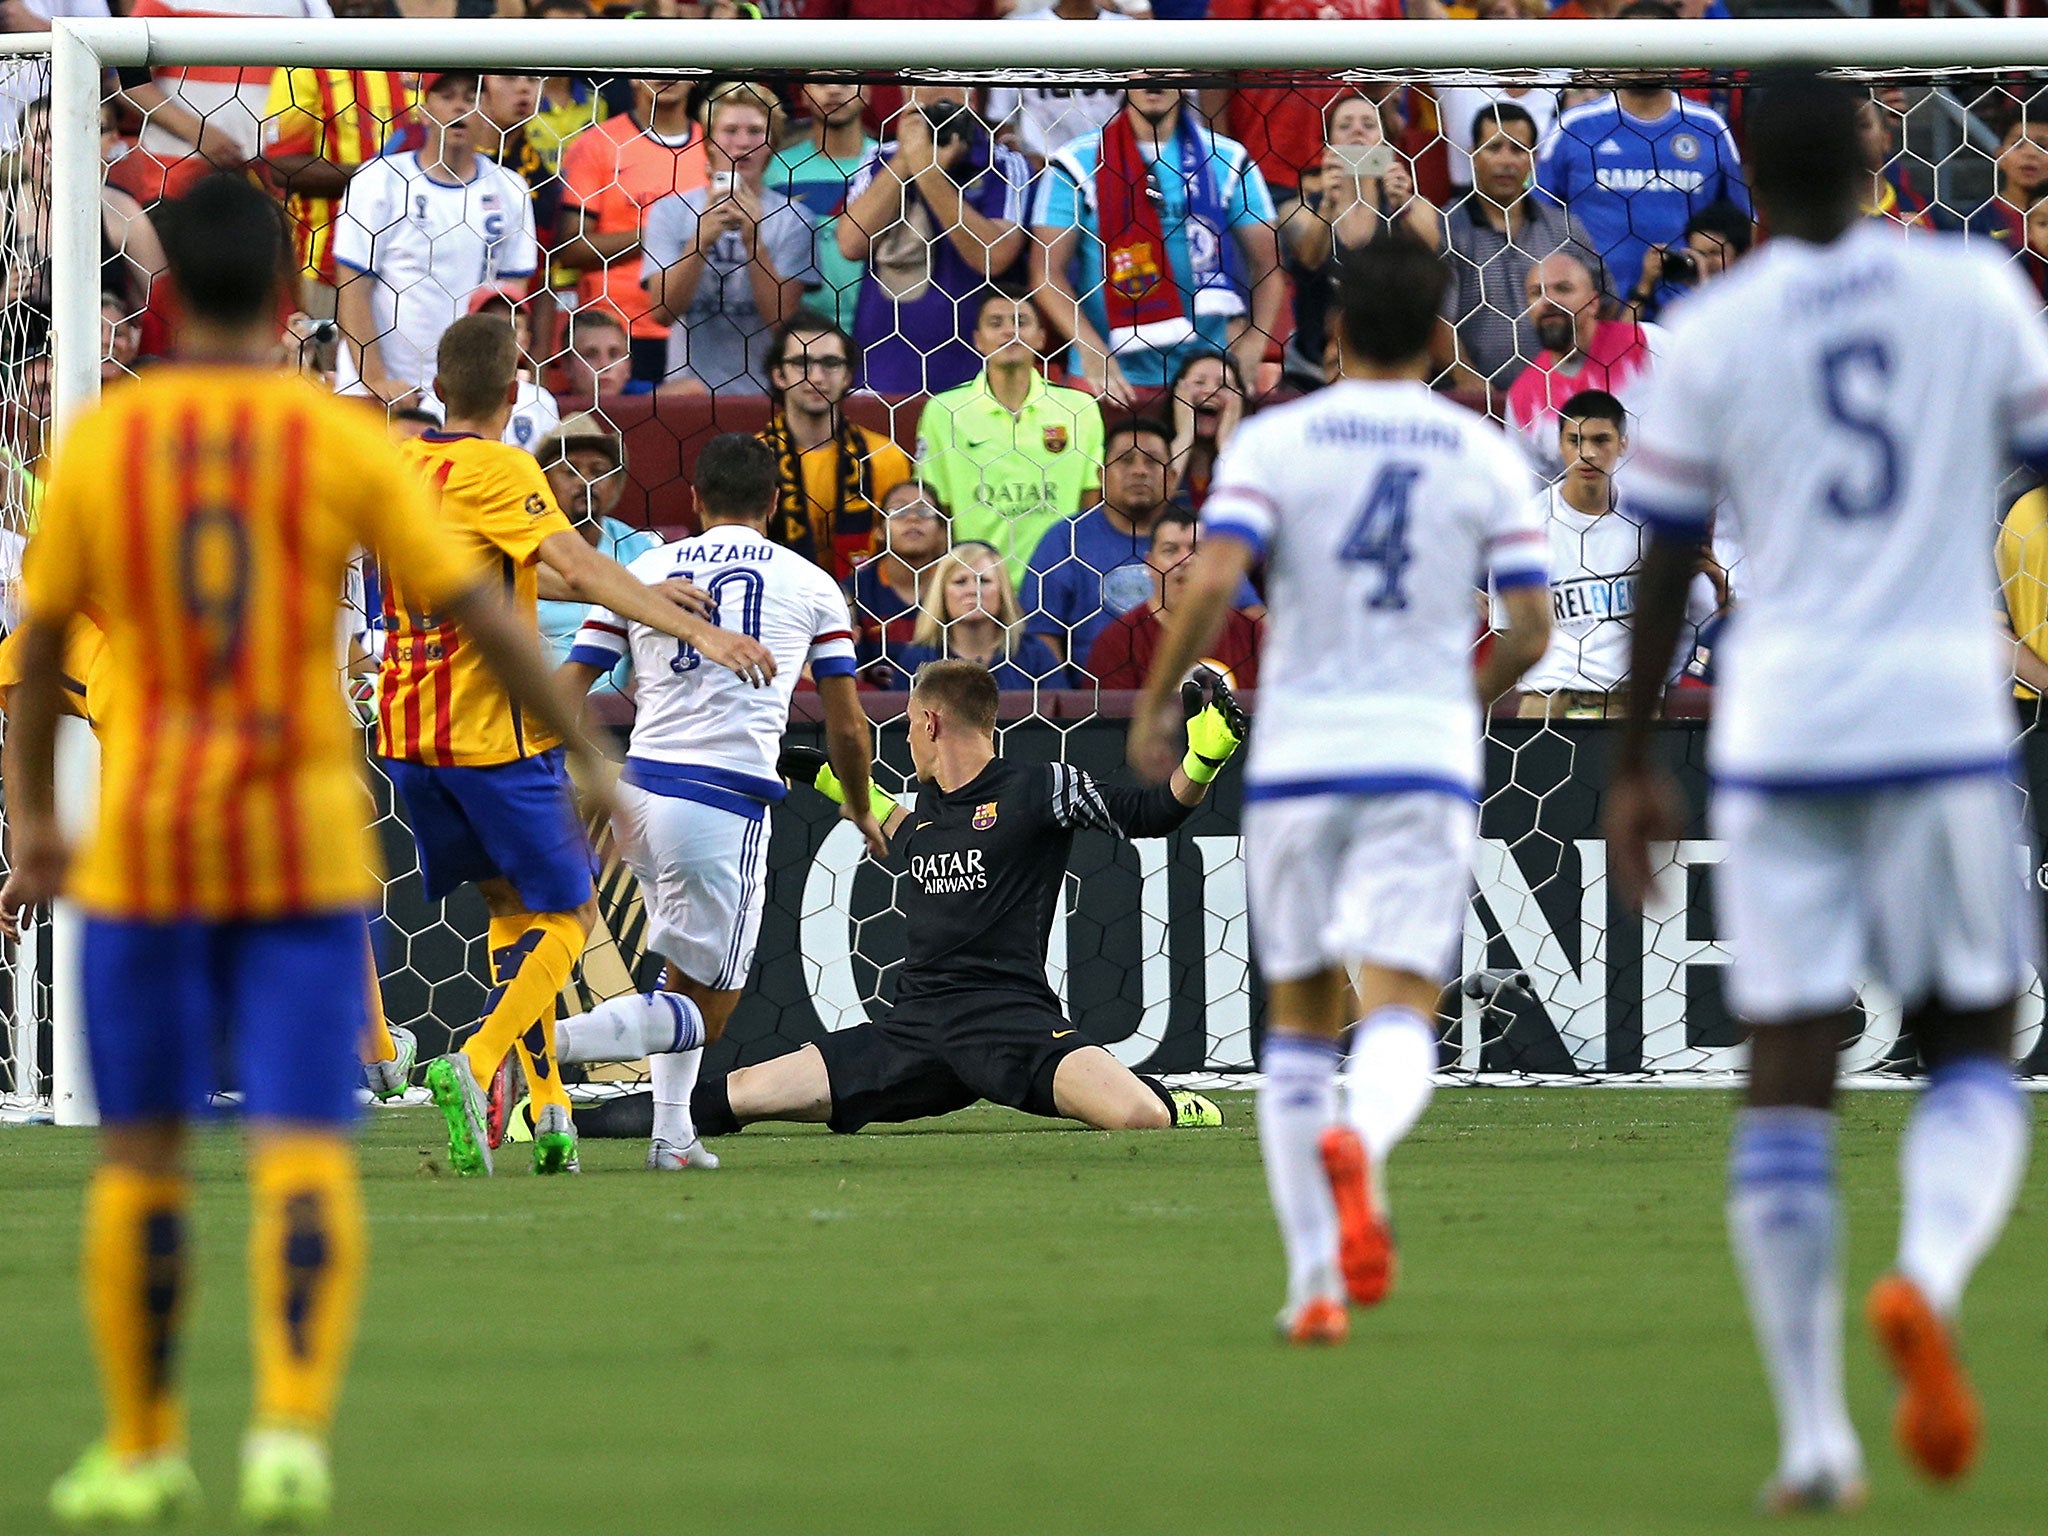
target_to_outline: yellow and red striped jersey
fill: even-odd
[[[103,629],[94,619],[81,613],[72,620],[65,637],[61,663],[62,704],[65,713],[81,718],[96,731],[100,730],[112,707],[111,672]],[[21,629],[17,629],[0,642],[0,693],[21,682]]]
[[[280,67],[272,78],[264,126],[266,153],[273,156],[312,154],[348,172],[377,157],[390,138],[413,120],[414,97],[401,73],[386,71]],[[332,236],[341,198],[292,195],[287,200],[301,272],[331,285],[335,282]]]
[[[366,546],[414,589],[446,603],[484,575],[442,529],[373,415],[290,375],[246,367],[163,365],[115,391],[71,429],[57,453],[40,531],[25,555],[24,609],[29,621],[67,624],[81,611],[101,615],[119,703],[103,721],[99,820],[75,867],[71,893],[92,913],[146,921],[257,919],[361,906],[379,891],[360,754],[334,679],[334,615],[351,553]]]
[[[377,751],[387,757],[438,767],[493,767],[538,754],[561,742],[551,730],[527,722],[474,651],[424,596],[387,570],[380,577],[386,640],[380,675]],[[573,532],[534,457],[521,449],[468,434],[429,432],[401,446],[400,453],[438,504],[441,522],[475,559],[497,570],[520,621],[537,637],[537,564],[539,544],[555,533]]]

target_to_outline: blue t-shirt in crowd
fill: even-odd
[[[1109,329],[1104,293],[1104,251],[1095,204],[1095,180],[1101,164],[1102,134],[1099,130],[1074,139],[1054,156],[1040,177],[1031,224],[1057,230],[1072,228],[1080,231],[1069,276],[1087,320],[1106,341]],[[1208,161],[1228,230],[1275,222],[1274,204],[1264,177],[1243,145],[1197,126],[1197,142]],[[1172,269],[1185,310],[1192,310],[1195,280],[1188,238],[1189,187],[1172,155],[1162,168],[1149,144],[1140,143],[1140,151],[1151,164],[1151,182],[1160,195],[1156,206]],[[1132,387],[1147,389],[1167,387],[1185,357],[1226,351],[1232,318],[1213,314],[1191,316],[1197,335],[1182,346],[1164,349],[1127,348],[1116,353],[1119,366]],[[1251,295],[1244,295],[1248,315]]]
[[[1723,199],[1749,214],[1752,206],[1735,144],[1724,119],[1710,108],[1680,96],[1667,114],[1651,121],[1627,115],[1611,95],[1562,114],[1541,153],[1536,168],[1537,185],[1581,223],[1608,267],[1609,280],[1617,294],[1628,294],[1640,278],[1645,249],[1651,244],[1678,245],[1691,215]]]
[[[1036,687],[1063,688],[1069,686],[1065,669],[1043,639],[1036,635],[1028,634],[1021,638],[1011,656],[998,659],[989,669],[1001,691],[1026,690]],[[887,659],[900,675],[896,686],[906,688],[918,668],[927,662],[942,659],[946,653],[939,647],[912,644],[899,650],[892,648]]]
[[[589,605],[568,601],[541,601],[537,603],[537,618],[544,651],[556,665],[566,661],[575,635],[590,610]],[[661,535],[649,529],[636,529],[618,519],[607,517],[600,519],[597,550],[623,565],[663,543]],[[623,690],[631,674],[630,662],[622,659],[610,673],[594,682],[592,694]]]
[[[1085,662],[1100,631],[1119,616],[1149,601],[1153,587],[1146,557],[1150,543],[1150,532],[1124,532],[1100,505],[1050,525],[1029,560],[1020,598],[1029,631],[1055,639],[1076,667]],[[1247,580],[1233,601],[1236,607],[1252,607],[1260,601]]]

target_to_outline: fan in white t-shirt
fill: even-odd
[[[1000,86],[990,89],[985,114],[1009,143],[1038,169],[1069,141],[1104,127],[1122,106],[1122,90],[1115,86]],[[1118,21],[1151,18],[1150,0],[1058,0],[1054,5],[1035,0],[1023,0],[1006,18],[1015,21]]]
[[[1636,577],[1649,538],[1642,524],[1618,507],[1613,476],[1628,447],[1626,408],[1609,392],[1586,389],[1565,401],[1556,424],[1564,473],[1536,497],[1549,539],[1552,616],[1550,640],[1542,659],[1523,676],[1519,713],[1524,717],[1600,718],[1620,712],[1620,693],[1628,672]],[[1688,610],[1688,630],[1695,632],[1722,606],[1715,582],[1704,574],[1695,579]],[[1495,626],[1506,623],[1496,598]]]

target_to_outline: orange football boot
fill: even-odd
[[[1381,1303],[1392,1287],[1395,1269],[1395,1249],[1390,1227],[1373,1206],[1366,1150],[1357,1132],[1347,1126],[1334,1126],[1323,1133],[1318,1147],[1329,1179],[1339,1221],[1339,1261],[1350,1301],[1363,1307]]]
[[[1895,1272],[1878,1280],[1869,1293],[1866,1310],[1868,1322],[1902,1387],[1894,1420],[1895,1437],[1908,1458],[1932,1481],[1948,1482],[1961,1478],[1973,1466],[1982,1442],[1982,1413],[1978,1398],[1958,1354],[1951,1331],[1914,1283]]]
[[[1349,1328],[1348,1311],[1340,1301],[1332,1297],[1313,1297],[1303,1304],[1290,1319],[1282,1318],[1284,1336],[1293,1345],[1337,1345],[1346,1341]]]

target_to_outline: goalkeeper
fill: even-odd
[[[1128,838],[1163,836],[1181,826],[1247,732],[1244,713],[1219,675],[1203,667],[1184,687],[1191,750],[1165,786],[1106,785],[1067,765],[1003,761],[994,752],[998,688],[989,671],[972,662],[945,659],[924,665],[913,682],[907,713],[919,794],[909,808],[875,790],[874,808],[909,878],[900,882],[909,941],[893,1010],[886,1018],[828,1034],[812,1045],[699,1085],[691,1106],[699,1134],[717,1136],[763,1120],[822,1122],[839,1131],[945,1114],[984,1100],[1105,1130],[1220,1125],[1220,1113],[1208,1100],[1135,1074],[1066,1020],[1045,976],[1046,950],[1074,832],[1090,827]],[[838,784],[819,752],[791,748],[779,763],[784,776],[838,800]]]

